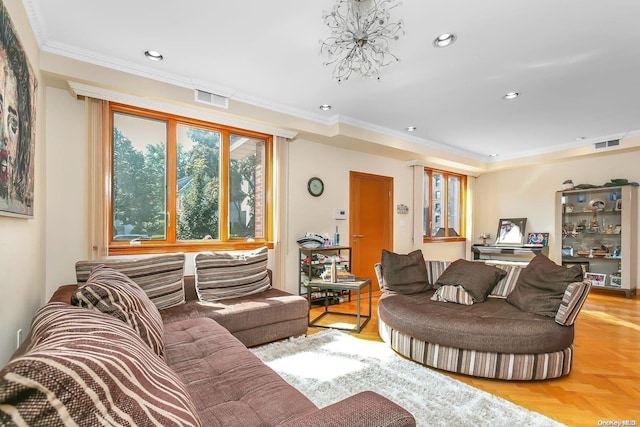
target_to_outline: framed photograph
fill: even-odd
[[[577,195],[577,201],[578,203],[582,203],[586,202],[586,193],[581,193]]]
[[[606,280],[606,274],[596,273],[586,272],[584,275],[584,279],[590,281],[593,286],[605,286]]]
[[[3,3],[0,7],[0,20],[2,27],[0,34],[0,62],[3,72],[3,80],[0,86],[0,96],[2,100],[2,130],[0,150],[0,215],[33,218],[34,206],[35,118],[35,99],[37,83],[35,76],[25,52],[16,33],[10,17]]]
[[[614,210],[615,211],[622,211],[622,201],[621,199],[617,199],[616,201],[615,199]]]
[[[527,218],[504,218],[499,220],[498,230],[496,234],[496,245],[500,245],[523,246],[525,243],[525,233]]]
[[[527,239],[526,244],[528,245],[539,246],[548,246],[549,240],[549,234],[548,232],[542,233],[538,233],[532,232],[527,234]]]
[[[610,285],[614,287],[621,288],[622,286],[622,281],[620,276],[613,276],[613,274],[610,278]]]
[[[574,254],[573,247],[562,247],[561,251],[561,255],[564,257],[573,257],[573,252]]]

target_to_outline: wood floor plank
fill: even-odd
[[[596,289],[591,292],[576,323],[574,364],[570,375],[557,379],[542,381],[509,381],[478,378],[439,371],[453,378],[501,397],[526,408],[540,413],[569,426],[597,426],[609,422],[621,422],[628,421],[627,425],[640,426],[640,299],[636,297],[626,299],[623,294],[603,291]],[[377,302],[380,294],[376,291],[372,307],[372,318],[361,333],[350,333],[360,338],[381,341],[378,332]],[[355,311],[355,301],[339,304],[339,311]],[[319,314],[323,308],[313,307],[312,316]],[[319,328],[310,328],[308,333],[315,333]],[[367,305],[363,299],[362,306],[366,311]]]

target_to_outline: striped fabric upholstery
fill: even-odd
[[[141,341],[139,337],[124,323],[106,314],[62,303],[53,302],[46,305],[37,312],[32,326],[33,346],[24,354],[12,360],[0,372],[0,425],[65,426],[95,426],[99,425],[126,426],[201,426],[200,422],[190,397],[179,377]]]
[[[426,263],[429,281],[429,284],[434,285],[439,278],[451,263],[451,261],[442,261],[428,260],[430,261],[425,261]]]
[[[432,301],[451,302],[456,303],[464,305],[472,305],[473,301],[472,296],[468,294],[462,286],[446,285],[439,287],[431,298]]]
[[[514,289],[523,267],[519,265],[498,263],[493,264],[489,264],[504,270],[507,272],[507,275],[496,284],[489,294],[493,296],[507,297],[512,290]]]
[[[71,303],[77,306],[89,308],[108,314],[123,321],[131,327],[155,353],[162,357],[164,356],[164,344],[163,339],[164,329],[161,315],[156,307],[139,286],[125,275],[102,265],[95,268],[85,284],[79,286],[77,291],[72,295]]]
[[[586,300],[591,288],[591,283],[587,281],[582,282],[577,282],[569,284],[564,294],[558,311],[555,317],[555,321],[559,324],[568,326],[573,325],[577,316]]]
[[[183,280],[185,256],[180,253],[133,259],[116,259],[112,258],[100,260],[94,260],[80,261],[76,263],[76,276],[79,284],[86,282],[90,275],[93,268],[102,264],[126,275],[142,288],[159,310],[180,305],[185,303],[184,284]]]
[[[481,377],[511,380],[540,380],[560,377],[568,374],[571,370],[573,357],[573,344],[564,350],[551,353],[529,354],[512,354],[485,352],[466,350],[425,342],[392,328],[379,319],[379,332],[381,339],[392,347],[395,351],[408,358],[424,365],[452,372]]]
[[[208,252],[198,253],[195,257],[195,283],[199,298],[203,301],[215,301],[240,297],[262,292],[268,290],[271,286],[270,278],[267,270],[268,250],[266,246],[252,251]]]

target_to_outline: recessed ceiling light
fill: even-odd
[[[144,54],[149,60],[156,61],[162,61],[163,59],[163,55],[158,52],[154,50],[148,50],[144,52]]]
[[[433,45],[435,47],[445,47],[449,46],[454,43],[457,37],[455,34],[451,33],[444,33],[446,34],[442,34],[435,39],[434,38]]]
[[[489,155],[490,158],[494,158],[498,156],[498,154],[494,153],[490,154]]]
[[[413,132],[417,130],[417,127],[415,126],[409,126],[404,129],[409,132]]]
[[[323,111],[326,111],[331,110],[332,106],[328,104],[323,104],[318,107]]]
[[[582,136],[578,137],[577,138],[576,136],[575,141],[581,141],[586,139],[586,137]]]
[[[512,91],[514,92],[509,92],[504,95],[503,98],[505,100],[512,100],[517,98],[521,95],[520,92],[518,92]]]

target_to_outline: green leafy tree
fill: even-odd
[[[116,234],[128,232],[123,229],[126,224],[134,227],[130,232],[139,233],[145,233],[144,225],[144,211],[141,196],[145,195],[144,174],[143,170],[145,161],[143,154],[135,149],[130,140],[117,129],[114,129],[114,151],[113,158],[114,182],[113,209]]]

